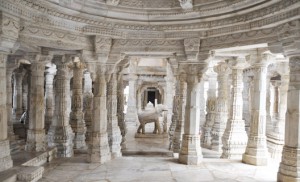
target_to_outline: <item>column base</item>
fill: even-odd
[[[280,164],[278,175],[278,179],[277,180],[281,182],[300,182],[300,160],[299,162],[300,154],[300,149],[286,146],[284,146],[282,156],[282,160]]]
[[[282,173],[278,172],[277,177],[277,181],[280,182],[300,182],[300,178],[289,176],[288,176],[284,174],[280,174]]]
[[[88,157],[87,161],[91,163],[98,163],[102,164],[111,160],[111,155],[109,146],[108,141],[108,137],[106,131],[105,133],[93,132],[92,135],[91,139],[91,143],[88,150]]]
[[[58,157],[72,157],[74,154],[73,148],[73,144],[74,134],[70,125],[66,126],[50,126],[50,128],[48,134],[49,143],[47,144],[51,147],[55,147],[56,146],[58,151],[57,154]]]
[[[113,158],[121,157],[122,156],[121,149],[121,145],[122,137],[120,131],[120,130],[112,133],[110,145],[112,159]],[[118,130],[118,128],[114,128],[116,129],[112,129],[114,130]]]
[[[75,136],[73,141],[74,143],[74,147],[72,148],[77,149],[87,149],[87,145],[85,139],[85,134],[83,133],[79,133],[81,134],[77,133],[77,135],[75,132]]]
[[[211,128],[205,127],[204,128],[204,132],[202,136],[201,143],[201,147],[209,149],[211,149],[211,139],[212,141],[211,132]]]
[[[203,158],[201,149],[200,144],[200,135],[190,135],[184,134],[183,137],[182,142],[182,146],[181,150],[179,154],[179,162],[184,164],[191,165],[196,165],[200,164]]]
[[[1,150],[0,155],[0,172],[8,169],[12,167],[13,166],[13,162],[11,158],[10,152],[9,141],[7,140],[4,140],[0,141],[0,152]]]
[[[242,161],[244,163],[253,165],[258,166],[266,166],[268,163],[268,157],[266,156],[261,157],[257,156],[247,155],[249,154],[243,154]]]
[[[181,134],[178,134],[180,133],[175,131],[174,136],[172,147],[174,153],[179,153],[181,149],[181,143],[182,141]]]
[[[27,140],[25,148],[26,151],[34,151],[38,152],[42,151],[46,151],[47,147],[46,140],[45,130],[44,129],[38,130],[33,130],[29,129],[27,132]]]

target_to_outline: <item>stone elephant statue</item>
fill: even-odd
[[[165,106],[161,104],[157,104],[157,106],[149,109],[149,108],[138,113],[138,119],[140,123],[139,127],[138,128],[137,133],[141,133],[141,129],[142,130],[142,134],[145,134],[145,125],[148,123],[154,122],[155,126],[153,133],[156,134],[161,134],[161,127],[159,121],[159,117],[161,117],[163,112],[168,110],[167,109],[166,106]]]

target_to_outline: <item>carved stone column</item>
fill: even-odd
[[[245,130],[245,124],[243,118],[242,120],[243,104],[242,92],[243,90],[243,69],[249,65],[244,58],[236,58],[228,62],[231,67],[232,71],[232,86],[233,86],[232,90],[231,107],[230,112],[225,131],[222,138],[223,147],[222,148],[223,152],[221,158],[237,159],[241,159],[243,153],[244,153],[248,138],[247,134]]]
[[[54,65],[46,70],[45,81],[45,99],[46,103],[45,118],[45,130],[47,134],[49,129],[49,128],[53,119],[54,113],[54,94],[53,85],[54,77],[56,73],[56,68],[54,68]]]
[[[203,74],[201,82],[199,84],[199,89],[200,105],[200,125],[201,141],[201,145],[203,145],[203,141],[204,127],[206,119],[206,108],[205,95],[205,91],[204,87],[205,83],[204,75]]]
[[[29,129],[27,132],[27,136],[26,151],[45,151],[47,147],[45,131],[44,127],[45,123],[44,124],[45,115],[44,117],[45,112],[44,101],[44,76],[46,61],[52,58],[42,55],[36,55],[35,59],[31,65],[30,98],[29,103],[30,101],[30,106],[29,119],[30,117],[29,125]]]
[[[278,181],[282,182],[289,181],[300,181],[300,175],[299,177],[300,167],[300,145],[299,138],[300,140],[299,134],[300,134],[299,130],[300,126],[300,112],[299,114],[300,106],[300,56],[299,55],[290,57],[289,61],[290,71],[290,76],[289,89],[287,99],[287,109],[285,129],[285,143],[283,148],[282,159],[279,169],[278,176]]]
[[[200,113],[199,88],[199,84],[202,75],[197,73],[203,69],[198,65],[189,65],[187,71],[188,71],[188,75],[186,79],[187,84],[186,99],[185,116],[184,129],[184,133],[182,137],[182,144],[179,156],[179,162],[190,165],[197,165],[201,162],[203,157],[200,144],[200,135],[199,131],[200,121]]]
[[[120,143],[121,145],[122,138],[120,129],[118,125],[117,108],[117,74],[113,73],[107,87],[107,97],[108,121],[108,128],[109,142],[111,154],[112,158],[114,158],[122,156]]]
[[[271,61],[274,57],[269,54],[264,54],[259,57],[255,57],[256,61],[253,66],[254,72],[254,98],[252,101],[252,119],[250,127],[250,133],[245,154],[243,156],[243,162],[254,165],[267,165],[268,161],[268,154],[266,138],[266,88],[267,68]]]
[[[167,64],[167,76],[164,77],[164,78],[166,82],[166,87],[164,94],[165,92],[164,104],[167,106],[168,110],[166,114],[166,129],[168,132],[168,128],[171,125],[172,121],[172,112],[173,104],[172,99],[174,95],[173,86],[173,76],[170,64]]]
[[[106,105],[107,97],[107,85],[108,75],[105,74],[105,70],[104,66],[101,66],[99,71],[96,76],[96,80],[94,86],[93,112],[92,133],[91,139],[91,143],[89,147],[88,156],[88,162],[95,163],[93,162],[100,163],[104,163],[110,160],[111,160],[111,156],[110,149],[108,142],[107,123],[107,103]]]
[[[8,129],[7,117],[7,113],[6,102],[7,102],[6,97],[7,96],[6,89],[6,67],[7,55],[3,53],[0,53],[0,96],[1,94],[0,101],[0,152],[0,172],[10,168],[13,166],[13,162],[11,158],[10,151],[7,129]]]
[[[251,120],[251,116],[252,116],[250,112],[251,102],[250,104],[251,98],[250,100],[251,94],[250,92],[251,88],[251,82],[252,78],[247,74],[248,70],[249,72],[251,71],[252,73],[252,70],[250,69],[245,71],[244,70],[244,75],[243,80],[244,84],[243,95],[243,118],[245,121],[245,125],[247,134],[249,137],[250,124]]]
[[[84,64],[78,60],[75,59],[75,60],[72,66],[73,70],[73,84],[72,91],[73,91],[71,104],[70,123],[71,126],[75,136],[74,137],[74,149],[84,149],[88,146],[86,146],[85,138],[86,128],[84,119],[83,106],[83,91],[82,87],[83,75]]]
[[[228,117],[228,105],[227,107],[228,99],[228,78],[230,69],[229,68],[226,63],[221,63],[217,66],[216,66],[214,70],[218,73],[218,97],[216,101],[216,108],[215,119],[214,123],[212,127],[212,132],[211,130],[212,137],[211,146],[212,150],[219,151],[217,152],[222,152],[222,137],[225,130]]]
[[[17,65],[12,63],[7,62],[6,75],[6,91],[7,95],[6,102],[7,115],[8,129],[8,136],[10,140],[14,140],[16,136],[15,136],[13,128],[13,118],[12,101],[13,97],[12,86],[12,78],[14,69],[16,69]]]
[[[84,109],[83,107],[84,113],[84,118],[86,126],[86,142],[89,146],[91,140],[92,130],[92,122],[93,114],[92,116],[93,102],[92,83],[92,81],[91,76],[89,72],[85,72],[87,73],[84,73],[84,90],[83,97]]]
[[[202,141],[203,139],[203,147],[207,148],[211,148],[211,142],[212,138],[211,133],[212,127],[214,123],[215,117],[215,111],[217,92],[217,74],[214,72],[213,67],[210,67],[207,72],[207,74],[209,82],[209,88],[207,94],[207,107],[206,121],[204,125],[204,131]]]
[[[127,129],[126,124],[124,118],[124,89],[123,78],[123,74],[121,73],[118,74],[117,93],[117,111],[118,121],[118,125],[121,131],[122,138],[121,145],[122,150],[126,149],[126,138],[125,136],[127,132]]]
[[[130,74],[129,77],[129,93],[127,105],[127,110],[125,118],[125,121],[128,123],[134,124],[134,125],[138,122],[137,113],[136,93],[136,82],[138,78],[135,74]]]
[[[56,146],[58,150],[58,157],[72,157],[74,153],[73,150],[73,144],[74,134],[70,125],[69,121],[68,98],[67,98],[70,94],[69,86],[70,84],[70,78],[69,74],[70,70],[68,64],[71,58],[68,56],[55,56],[53,60],[57,67],[57,70],[55,80],[55,85],[54,89],[55,93],[55,104],[54,117],[48,132],[49,142],[49,146]]]
[[[182,134],[184,133],[184,123],[185,117],[186,97],[186,92],[187,86],[186,82],[187,76],[185,73],[180,73],[178,76],[178,83],[176,89],[176,95],[175,97],[179,100],[175,100],[176,103],[177,101],[177,115],[176,117],[175,111],[173,118],[177,120],[174,134],[173,145],[173,152],[175,153],[179,153],[181,149]]]
[[[23,96],[22,93],[22,88],[23,72],[23,68],[21,65],[16,71],[15,69],[14,76],[14,93],[13,100],[14,114],[15,122],[18,122],[21,117],[23,112],[22,103]]]

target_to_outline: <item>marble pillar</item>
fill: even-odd
[[[164,96],[165,94],[164,103],[164,104],[168,109],[167,113],[165,113],[166,117],[166,126],[164,125],[166,127],[166,131],[164,130],[163,130],[164,132],[168,131],[168,127],[171,125],[172,121],[172,110],[173,104],[172,99],[174,95],[173,90],[173,75],[172,71],[171,66],[170,64],[167,64],[167,76],[164,77],[164,78],[166,82]]]
[[[179,82],[177,81],[176,80],[175,89],[175,96],[173,98],[173,105],[172,114],[173,112],[172,116],[171,120],[172,120],[169,130],[169,150],[173,150],[173,145],[174,145],[173,141],[174,141],[175,130],[177,125],[178,119],[178,114],[179,98],[179,84],[178,86]]]
[[[44,117],[45,112],[44,93],[44,82],[45,62],[48,56],[40,55],[36,55],[35,60],[31,64],[31,68],[30,66],[31,71],[30,98],[29,102],[30,106],[29,119],[30,117],[29,124],[29,128],[27,132],[27,140],[25,149],[28,151],[45,151],[47,147],[45,131],[44,127],[45,123],[44,124],[45,115]]]
[[[205,81],[203,77],[201,81],[199,84],[199,94],[200,100],[199,98],[200,102],[200,125],[201,141],[201,145],[203,145],[203,141],[204,127],[206,119],[206,107],[205,92],[205,88],[204,90]],[[204,75],[203,76],[204,78]]]
[[[204,125],[204,131],[202,139],[203,143],[203,147],[207,148],[211,148],[211,142],[212,138],[211,133],[212,127],[214,123],[215,117],[216,105],[217,89],[217,74],[214,72],[213,67],[209,67],[206,73],[208,77],[209,87],[208,91],[207,92],[207,107],[206,121]]]
[[[267,68],[271,61],[274,57],[269,54],[264,54],[260,56],[253,59],[257,59],[253,66],[254,72],[254,98],[252,101],[252,109],[251,116],[252,114],[252,119],[250,127],[250,133],[245,153],[242,159],[244,163],[255,165],[267,165],[268,161],[268,154],[266,136],[266,88]]]
[[[222,140],[223,147],[222,148],[223,152],[222,153],[221,158],[236,159],[241,159],[246,147],[248,138],[247,134],[245,130],[245,124],[243,118],[242,120],[243,104],[242,92],[243,90],[243,69],[249,65],[243,57],[238,57],[240,58],[236,58],[229,60],[229,64],[232,70],[232,80],[231,103],[231,107],[229,115],[229,118],[227,122],[226,128],[223,135]]]
[[[300,134],[299,130],[300,126],[300,112],[299,114],[300,108],[300,56],[298,55],[289,58],[290,74],[290,78],[288,94],[287,99],[287,110],[285,128],[285,141],[283,149],[282,158],[279,169],[278,176],[277,180],[281,182],[299,182],[300,180],[300,138]]]
[[[178,83],[176,89],[176,96],[178,100],[179,101],[174,100],[178,103],[176,107],[177,113],[177,118],[175,114],[172,118],[177,120],[174,134],[173,141],[173,153],[179,153],[181,149],[182,136],[184,132],[184,128],[186,100],[186,96],[187,82],[186,84],[187,75],[183,73],[180,73],[178,76]]]
[[[125,102],[124,93],[124,92],[123,74],[119,73],[117,79],[118,79],[117,88],[117,109],[118,125],[120,129],[122,137],[121,145],[121,149],[123,150],[126,149],[126,136],[125,138],[127,131],[127,127],[124,118],[124,100]]]
[[[56,146],[58,150],[58,157],[72,157],[74,153],[73,148],[73,144],[74,134],[70,125],[69,120],[68,98],[70,95],[69,84],[70,86],[70,76],[69,74],[70,70],[68,65],[71,58],[68,56],[54,56],[53,60],[57,67],[57,72],[56,72],[54,88],[55,96],[55,102],[54,117],[48,132],[48,142],[50,147]]]
[[[95,163],[104,163],[110,160],[111,160],[111,156],[110,149],[108,141],[107,124],[107,109],[106,105],[107,97],[107,85],[108,77],[105,73],[104,66],[100,66],[101,71],[98,72],[96,76],[96,80],[94,86],[93,112],[92,133],[90,144],[88,151],[88,162]]]
[[[45,100],[46,104],[45,115],[45,130],[47,134],[49,129],[49,128],[51,124],[52,120],[54,116],[54,92],[53,87],[54,77],[56,73],[56,68],[54,68],[54,65],[46,70],[45,81]]]
[[[76,58],[73,64],[72,63],[73,73],[73,83],[72,90],[73,92],[71,102],[71,103],[70,124],[74,133],[74,139],[73,144],[74,142],[74,149],[85,149],[87,148],[85,140],[86,127],[84,118],[83,107],[83,91],[82,87],[83,75],[84,64],[78,60]]]
[[[251,117],[252,117],[250,109],[251,105],[250,100],[251,102],[250,96],[251,98],[251,92],[250,94],[251,87],[252,77],[244,73],[243,82],[244,82],[243,97],[243,118],[245,121],[245,126],[248,137],[250,132],[250,127]]]
[[[16,135],[14,134],[13,125],[13,118],[12,101],[13,97],[12,86],[12,78],[14,69],[16,69],[16,64],[11,63],[7,63],[6,74],[6,91],[7,95],[6,100],[7,118],[8,126],[8,136],[11,141],[15,139],[16,139]]]
[[[23,113],[22,102],[23,98],[22,92],[22,88],[23,72],[23,68],[21,65],[19,68],[15,70],[14,75],[14,91],[13,102],[14,114],[14,118],[15,122],[19,122],[20,119]]]
[[[135,125],[138,123],[137,110],[136,93],[136,84],[138,77],[134,74],[129,74],[129,94],[127,104],[127,110],[125,118],[125,120],[129,125],[129,123]]]
[[[227,107],[228,100],[228,79],[230,70],[227,64],[225,63],[221,63],[217,66],[216,66],[214,70],[218,73],[217,80],[218,78],[218,97],[216,101],[216,106],[215,119],[214,124],[213,124],[211,133],[212,137],[211,145],[211,149],[215,151],[222,152],[222,137],[225,130],[228,117],[228,105]]]
[[[199,83],[202,75],[195,74],[191,74],[197,69],[197,65],[189,65],[189,73],[186,80],[187,84],[186,99],[185,116],[184,129],[184,133],[182,137],[182,142],[181,149],[179,155],[179,162],[184,164],[191,165],[197,165],[201,162],[203,157],[200,144],[200,135],[199,131],[200,121],[200,113],[199,88]],[[198,72],[201,69],[197,70]]]
[[[1,94],[0,101],[0,152],[0,172],[10,168],[13,166],[13,162],[11,158],[10,151],[10,149],[7,130],[8,128],[7,118],[6,97],[7,96],[6,89],[6,67],[7,55],[3,53],[0,53],[0,96]]]
[[[120,129],[118,125],[117,108],[117,103],[118,105],[117,98],[117,74],[113,73],[107,87],[107,102],[108,118],[107,116],[108,124],[108,132],[109,144],[112,158],[120,157],[122,156],[121,149],[121,144],[122,138]]]
[[[87,145],[89,145],[91,140],[92,130],[92,122],[93,114],[92,116],[93,102],[92,83],[92,81],[91,76],[89,72],[85,72],[84,75],[84,83],[83,104],[84,118],[86,126],[86,141]]]

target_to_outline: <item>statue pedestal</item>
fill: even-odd
[[[165,134],[160,134],[146,133],[144,134],[140,133],[136,133],[135,136],[135,138],[168,138],[168,134],[167,133]]]

